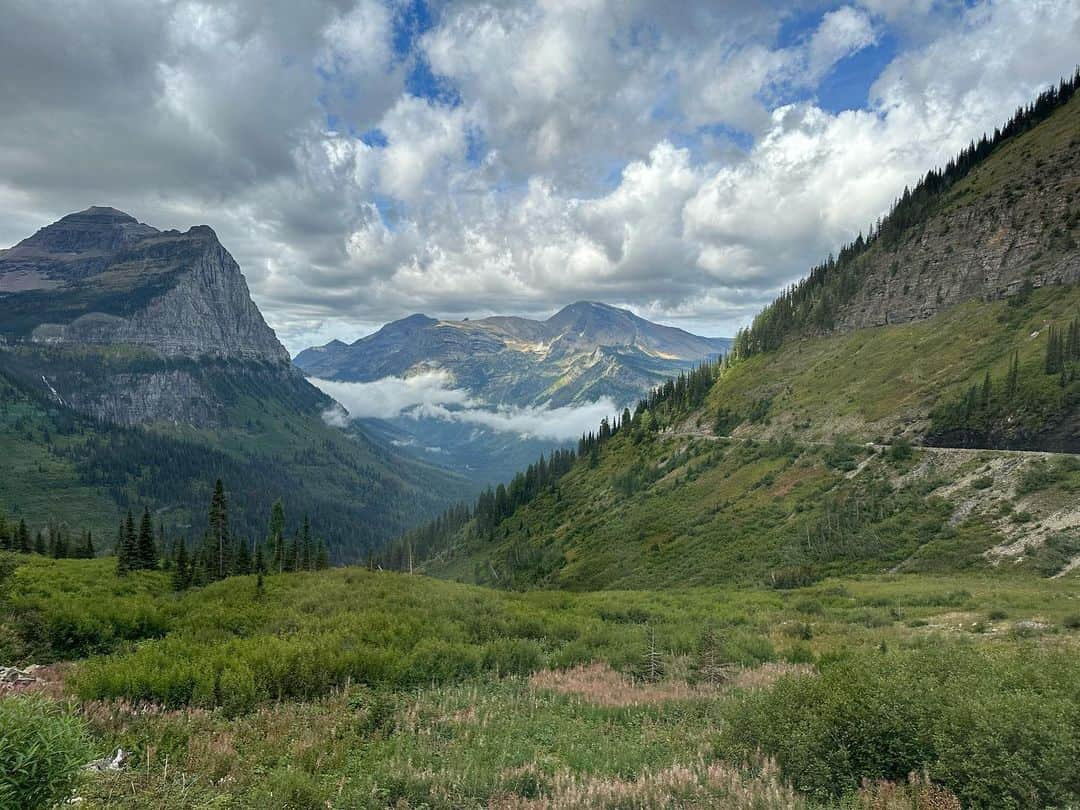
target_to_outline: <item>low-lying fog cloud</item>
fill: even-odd
[[[342,427],[351,420],[366,418],[392,419],[401,416],[436,419],[472,424],[499,432],[517,433],[523,436],[556,441],[573,440],[588,431],[597,429],[602,418],[614,416],[620,409],[612,399],[604,398],[584,405],[555,407],[489,407],[471,397],[466,391],[452,387],[452,377],[445,372],[433,371],[405,377],[389,377],[365,383],[335,381],[311,378],[310,382],[337,401],[341,407],[327,412],[325,418],[331,424]]]

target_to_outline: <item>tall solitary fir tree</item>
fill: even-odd
[[[223,578],[228,574],[229,567],[227,558],[231,549],[229,534],[227,502],[222,479],[217,479],[208,513],[208,541],[215,556],[216,578]]]
[[[134,567],[145,570],[151,570],[157,568],[157,553],[154,541],[154,534],[151,517],[148,508],[144,508],[144,512],[140,524],[136,548]]]

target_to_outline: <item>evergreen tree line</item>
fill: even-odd
[[[231,496],[230,515],[234,528],[254,537],[263,533],[269,503],[265,493],[289,493],[290,508],[309,516],[340,561],[359,557],[434,513],[445,502],[422,469],[398,471],[398,478],[381,475],[366,456],[367,452],[353,452],[353,443],[318,437],[289,454],[234,456],[194,440],[101,421],[57,405],[34,379],[32,369],[18,364],[12,353],[0,353],[0,390],[4,406],[23,402],[36,407],[5,410],[13,427],[45,445],[50,452],[73,465],[81,482],[107,494],[118,506],[122,517],[131,508],[137,522],[144,506],[176,505],[192,513],[204,510],[206,483],[219,477],[238,486]],[[278,380],[250,371],[196,365],[190,371],[220,391],[225,402],[243,393],[255,398],[290,401],[299,411],[319,414],[327,407],[322,394],[289,376]],[[317,484],[324,471],[334,484],[348,485],[356,498],[332,499]],[[62,353],[48,360],[67,374]],[[80,436],[81,442],[57,442],[56,436]],[[303,423],[284,422],[284,428],[294,433]],[[114,541],[110,531],[99,546],[108,547]],[[320,476],[303,476],[299,470],[320,470]],[[255,419],[273,419],[272,413]]]
[[[1046,344],[1042,368],[1036,363],[1029,363],[1022,370],[1018,352],[1013,352],[1005,377],[996,379],[987,371],[981,383],[972,384],[964,394],[940,406],[932,413],[933,433],[939,435],[959,431],[962,435],[955,438],[969,444],[992,447],[1031,440],[1030,432],[1050,427],[1048,420],[1053,403],[1045,401],[1049,392],[1045,385],[1034,384],[1041,371],[1045,376],[1056,377],[1061,389],[1065,409],[1076,396],[1076,383],[1080,382],[1080,316],[1063,328],[1052,325],[1046,330]],[[1027,424],[1032,418],[1042,424]]]
[[[1073,319],[1065,329],[1059,329],[1052,324],[1048,329],[1048,337],[1045,361],[1045,370],[1047,374],[1076,375],[1076,370],[1072,366],[1080,362],[1080,317]]]
[[[173,586],[178,590],[205,584],[232,576],[256,574],[261,578],[264,574],[322,570],[330,567],[326,542],[313,536],[310,520],[306,517],[290,538],[287,534],[284,503],[279,499],[272,504],[266,539],[252,539],[233,531],[229,518],[229,505],[223,482],[219,479],[215,484],[208,511],[207,528],[200,540],[190,546],[183,537],[170,545],[162,538],[162,548],[166,548],[164,566],[172,570]]]
[[[854,241],[842,247],[838,256],[829,256],[826,261],[812,268],[807,276],[785,290],[753,320],[752,326],[738,331],[733,349],[734,357],[743,358],[777,349],[788,335],[808,328],[831,329],[839,308],[855,294],[859,285],[857,261],[875,242],[881,242],[884,249],[893,250],[900,244],[910,229],[922,223],[946,191],[984,161],[1003,144],[1034,127],[1070,100],[1080,85],[1080,68],[1073,76],[1046,90],[1026,107],[1020,107],[1003,127],[995,129],[993,136],[983,135],[977,142],[973,141],[943,167],[929,171],[913,189],[905,188],[886,216],[871,224],[867,236],[860,233]]]
[[[66,524],[50,522],[45,528],[32,534],[25,520],[21,518],[16,522],[8,518],[0,511],[0,551],[18,552],[28,554],[32,553],[53,558],[94,558],[96,554],[91,532],[84,528],[77,537],[73,536]]]

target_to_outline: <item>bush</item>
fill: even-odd
[[[923,772],[959,797],[965,807],[1015,809],[1074,805],[1080,797],[1080,773],[1074,766],[1080,754],[1080,662],[1073,655],[1040,652],[1027,647],[1007,652],[981,651],[965,644],[948,647],[878,653],[864,652],[823,666],[820,678],[782,678],[773,690],[745,695],[728,710],[728,724],[721,745],[724,755],[750,759],[758,750],[776,758],[785,778],[815,798],[830,801],[858,788],[864,780],[902,781],[912,772]]]
[[[810,565],[795,565],[774,569],[767,575],[765,584],[770,587],[778,589],[792,589],[805,587],[813,584],[821,579],[821,575]]]
[[[14,696],[0,700],[0,807],[27,810],[49,807],[66,799],[75,785],[81,766],[90,759],[90,744],[82,723],[60,704],[33,696]]]
[[[912,458],[913,450],[910,440],[904,437],[895,438],[889,448],[888,453],[890,460],[898,462]]]

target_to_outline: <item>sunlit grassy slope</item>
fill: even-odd
[[[929,427],[929,415],[936,405],[982,381],[988,371],[1001,385],[1014,352],[1019,352],[1022,386],[1040,393],[1029,417],[1049,429],[1067,420],[1076,429],[1076,403],[1064,403],[1058,380],[1041,372],[1046,349],[1045,329],[1052,324],[1063,327],[1080,312],[1080,286],[1040,289],[1022,298],[992,302],[968,302],[922,322],[858,330],[850,334],[794,340],[773,353],[758,355],[731,368],[712,390],[707,407],[694,419],[709,428],[720,409],[748,415],[756,403],[767,403],[762,419],[741,424],[735,435],[774,436],[788,433],[801,438],[828,440],[840,434],[866,441],[903,432],[919,435]]]

